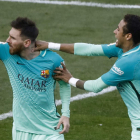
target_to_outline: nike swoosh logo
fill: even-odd
[[[25,65],[25,64],[17,62],[18,65]]]

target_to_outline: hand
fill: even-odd
[[[65,81],[67,84],[69,80],[72,76],[73,77],[70,72],[66,69],[66,66],[62,63],[60,64],[64,67],[62,68],[56,68],[54,72],[55,73],[57,74],[52,77],[57,80],[59,79]]]
[[[39,40],[35,42],[35,46],[36,46],[34,49],[34,51],[44,50],[48,48],[48,42]]]
[[[59,129],[60,125],[63,124],[63,130],[60,132],[58,133],[61,134],[68,133],[69,131],[70,126],[69,119],[69,118],[65,116],[61,116],[61,117],[57,126],[57,129]]]

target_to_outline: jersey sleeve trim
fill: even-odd
[[[105,54],[104,53],[101,45],[97,45],[84,43],[75,43],[74,46],[74,53],[75,55],[90,56],[104,56]]]
[[[104,83],[102,79],[101,78],[100,76],[98,79],[94,80],[89,80],[84,83],[84,89],[90,91],[97,93],[101,91],[105,88],[109,86],[108,85]]]

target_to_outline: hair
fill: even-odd
[[[140,43],[140,17],[136,15],[134,15],[128,14],[124,16],[124,19],[123,19],[126,24],[123,28],[123,32],[124,34],[131,33],[132,34],[132,38],[135,45],[136,44]]]
[[[34,22],[27,18],[28,17],[22,18],[24,17],[18,17],[17,19],[12,21],[11,23],[11,27],[12,27],[21,31],[21,37],[29,38],[31,41],[32,42],[34,42],[36,39],[39,33],[39,31]]]

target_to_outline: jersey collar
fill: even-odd
[[[140,50],[140,45],[137,46],[127,52],[126,52],[121,56],[125,56],[136,52]]]
[[[46,54],[46,51],[48,50],[42,50],[44,51],[40,51],[40,54],[43,58]]]

